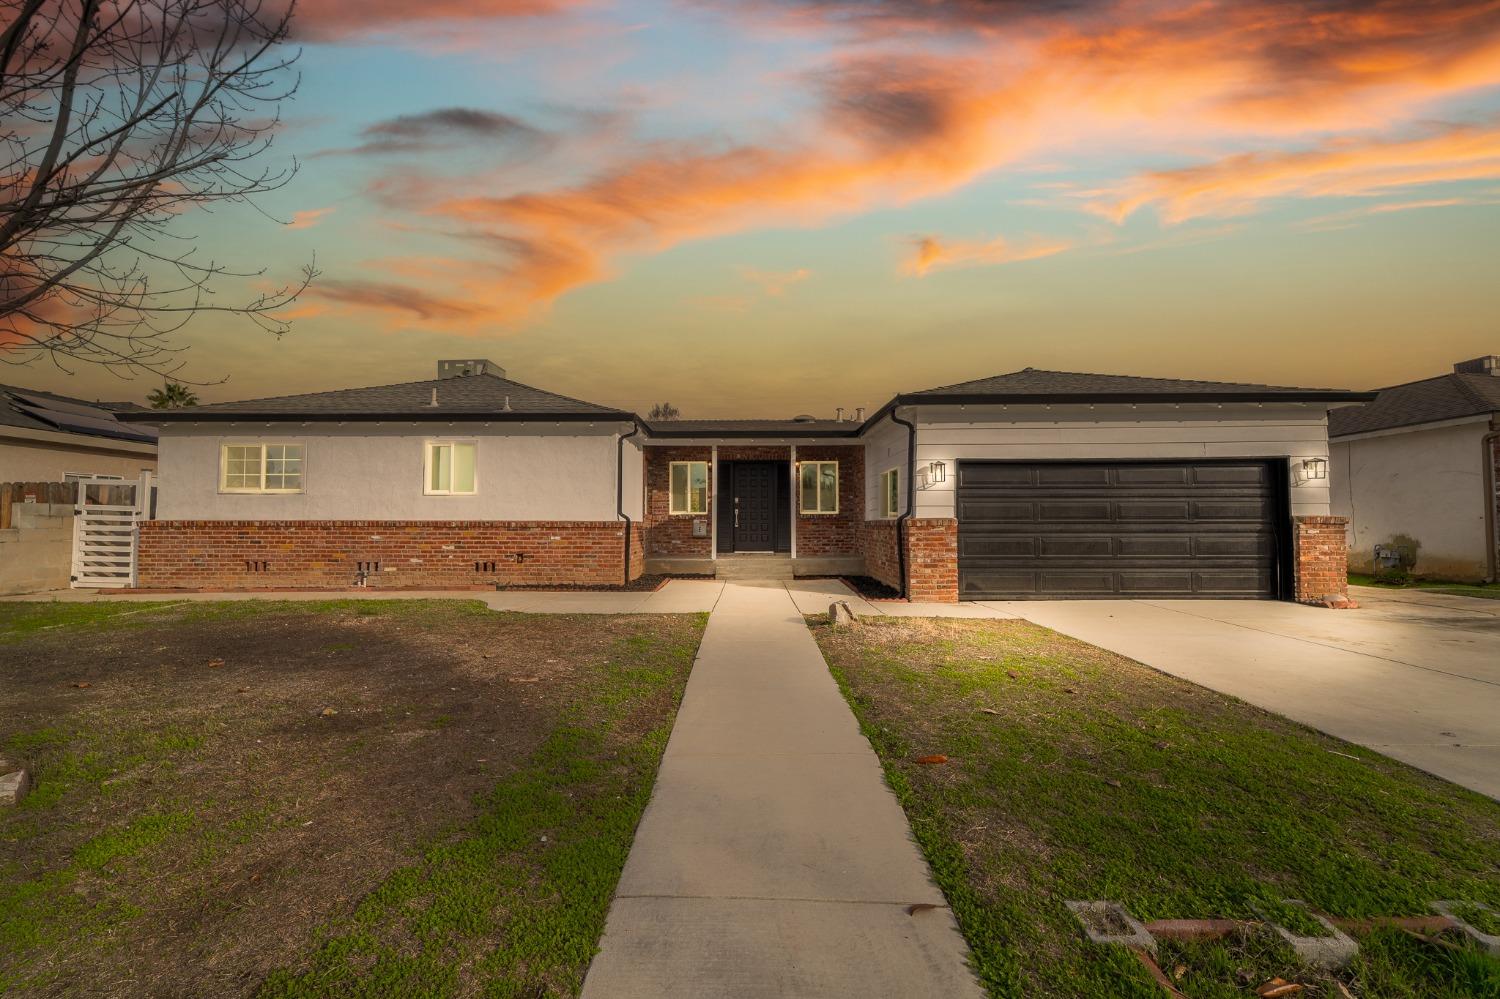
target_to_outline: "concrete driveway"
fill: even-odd
[[[1500,800],[1500,601],[1429,594],[1350,588],[1361,609],[1336,611],[1271,601],[985,601],[982,606],[1011,613],[1380,752]]]

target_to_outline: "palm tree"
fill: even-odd
[[[173,382],[166,382],[161,389],[148,393],[147,400],[152,409],[177,409],[196,406],[199,400],[195,393],[185,385]]]

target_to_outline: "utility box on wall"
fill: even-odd
[[[707,520],[702,518],[693,520],[692,529],[692,536],[695,538],[705,538],[709,536],[709,524]]]

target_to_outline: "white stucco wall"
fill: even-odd
[[[1407,534],[1421,542],[1415,572],[1441,578],[1481,579],[1486,571],[1484,489],[1481,441],[1490,428],[1486,418],[1474,423],[1391,432],[1332,443],[1331,477],[1333,513],[1350,518],[1350,566],[1360,572],[1372,568],[1374,546],[1389,541],[1394,534]]]
[[[1290,466],[1290,509],[1293,516],[1326,515],[1330,512],[1328,480],[1304,481],[1300,473],[1301,459],[1328,456],[1326,407],[1322,404],[1181,404],[1143,404],[1136,406],[1120,405],[916,407],[901,411],[909,420],[914,409],[918,426],[916,457],[919,471],[935,460],[947,464],[946,481],[939,483],[926,482],[918,475],[916,517],[955,518],[958,460],[1168,460],[1237,458],[1286,459]]]
[[[117,475],[128,480],[137,480],[142,470],[156,468],[157,454],[149,452],[128,453],[39,440],[0,439],[0,482],[43,482],[62,481],[66,473]]]
[[[616,521],[616,440],[629,424],[522,424],[347,425],[342,427],[324,424],[167,426],[160,437],[158,515],[162,519],[253,520],[474,520]],[[240,494],[219,492],[220,445],[255,442],[303,444],[305,464],[303,492],[293,494]],[[477,494],[470,496],[428,496],[423,493],[424,442],[436,439],[477,441]],[[639,518],[641,500],[639,450],[627,445],[626,512]]]

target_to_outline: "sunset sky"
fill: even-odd
[[[209,316],[189,327],[188,374],[211,401],[430,378],[438,357],[492,357],[522,382],[637,411],[669,399],[689,417],[823,415],[913,390],[1026,367],[1353,387],[1378,386],[1443,372],[1454,360],[1500,351],[1500,3],[1495,0],[1251,0],[1244,2],[837,0],[301,0],[297,23],[303,81],[273,152],[301,161],[295,180],[259,205],[267,215],[236,209],[185,218],[209,254],[289,280],[315,254],[322,277],[297,305],[295,329],[279,342],[246,323]],[[0,380],[92,398],[141,398],[156,382],[82,369],[72,377],[41,367],[0,370]]]

